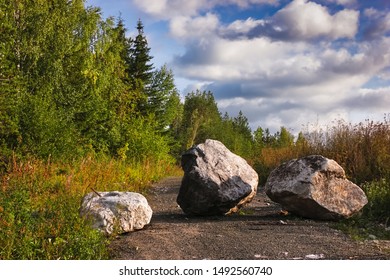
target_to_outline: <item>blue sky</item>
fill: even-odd
[[[259,126],[276,131],[283,125],[294,133],[327,125],[339,119],[354,123],[367,119],[380,120],[390,112],[390,0],[199,0],[88,0],[86,4],[101,7],[104,16],[122,16],[131,35],[139,18],[143,21],[156,68],[165,64],[174,72],[176,84],[183,96],[194,89],[211,90],[216,97],[220,110],[234,116],[241,110],[248,118],[253,129]]]

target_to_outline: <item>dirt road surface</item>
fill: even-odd
[[[227,216],[199,217],[189,217],[185,215],[176,203],[176,199],[182,178],[167,178],[153,186],[147,196],[148,201],[153,210],[153,217],[150,224],[142,230],[119,236],[110,244],[111,259],[166,260],[192,260],[214,259],[218,260],[235,259],[239,260],[268,259],[274,260],[285,259],[390,259],[390,241],[373,240],[367,241],[355,241],[339,230],[335,229],[332,222],[316,221],[282,214],[280,206],[269,200],[261,189],[253,201],[238,214]]]

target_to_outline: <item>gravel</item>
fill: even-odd
[[[182,179],[174,177],[163,180],[152,187],[146,197],[153,210],[153,216],[150,224],[142,230],[119,236],[110,243],[111,259],[164,260],[191,260],[214,259],[218,260],[231,259],[243,260],[264,259],[278,260],[285,259],[295,260],[306,259],[319,260],[328,259],[390,259],[389,241],[371,240],[361,242],[353,240],[341,231],[334,228],[332,222],[303,219],[289,214],[282,210],[279,205],[274,203],[265,195],[264,190],[260,188],[254,200],[238,213],[228,216],[192,217],[185,215],[176,202],[177,196]]]

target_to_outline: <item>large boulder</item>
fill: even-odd
[[[362,189],[350,181],[346,179],[345,173],[342,167],[333,160],[324,157],[319,155],[313,155],[285,162],[270,173],[265,186],[266,193],[270,199],[280,204],[287,210],[298,215],[309,218],[328,220],[337,220],[343,218],[348,218],[361,210],[368,201],[366,196]]]
[[[108,235],[115,233],[119,234],[141,229],[146,225],[149,224],[152,216],[152,210],[144,196],[138,193],[130,192],[123,192],[113,191],[111,192],[91,192],[84,196],[80,211],[81,215],[89,219],[91,219],[93,227],[100,230]]]
[[[191,215],[212,215],[229,214],[235,212],[245,204],[250,202],[256,194],[258,182],[258,175],[244,159],[234,154],[225,147],[221,142],[214,140],[206,140],[205,143],[200,144],[188,150],[182,155],[181,164],[184,171],[184,175],[178,196],[177,201],[180,206],[185,213]]]

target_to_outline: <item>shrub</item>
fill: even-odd
[[[381,179],[381,180],[370,182],[363,185],[362,187],[366,194],[368,198],[369,203],[365,206],[364,211],[365,216],[371,219],[378,220],[388,224],[390,216],[390,186],[389,181],[385,179]]]

